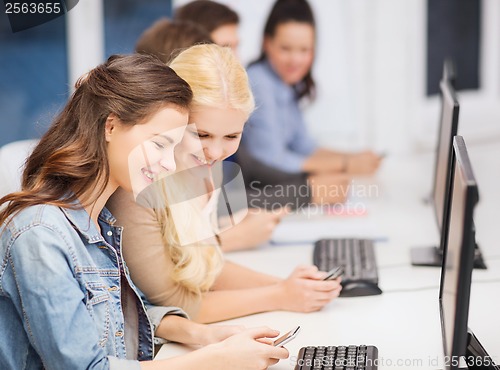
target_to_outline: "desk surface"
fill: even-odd
[[[433,154],[386,158],[375,179],[357,179],[354,185],[373,189],[367,198],[357,195],[350,200],[366,206],[367,213],[363,216],[312,216],[304,213],[290,216],[280,227],[293,227],[300,221],[323,224],[345,222],[347,217],[351,226],[357,222],[361,226],[376,225],[377,233],[386,236],[387,240],[376,244],[380,286],[385,293],[379,296],[336,299],[320,312],[305,314],[278,311],[253,315],[224,322],[230,324],[241,324],[249,327],[266,325],[284,332],[299,324],[303,330],[289,345],[290,357],[271,368],[278,370],[293,369],[295,357],[301,347],[309,345],[331,345],[372,344],[379,348],[379,369],[443,369],[443,355],[438,302],[440,268],[412,267],[410,263],[410,249],[415,246],[437,245],[439,239],[432,207],[421,201],[429,194],[432,182]],[[500,251],[496,230],[498,206],[500,202],[500,144],[469,146],[469,152],[480,191],[480,202],[476,209],[475,218],[477,238],[489,268],[485,271],[474,270],[469,315],[469,326],[496,362],[500,363]],[[233,252],[226,257],[230,260],[266,273],[286,277],[297,264],[312,263],[312,243],[290,245],[265,245],[255,251]],[[165,358],[190,351],[186,346],[168,343],[162,347],[156,358]]]

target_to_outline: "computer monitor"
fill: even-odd
[[[434,176],[431,200],[435,215],[436,222],[441,236],[447,236],[446,230],[443,230],[443,224],[446,225],[446,221],[448,206],[448,198],[447,194],[449,187],[451,162],[452,138],[457,134],[459,113],[459,103],[454,88],[448,79],[444,79],[440,82],[441,100],[441,114],[434,171]],[[439,247],[433,246],[412,248],[411,253],[411,260],[413,265],[426,266],[441,266],[442,260],[442,241]],[[443,72],[446,73],[446,67]]]
[[[413,266],[429,266],[440,267],[442,263],[443,245],[448,233],[443,228],[443,224],[446,225],[446,219],[449,206],[447,193],[449,189],[452,145],[452,138],[457,134],[458,128],[459,105],[455,89],[456,79],[456,71],[454,62],[451,58],[447,58],[443,64],[443,76],[440,82],[441,102],[441,111],[436,154],[435,160],[432,193],[430,199],[435,215],[436,222],[440,236],[440,241],[439,246],[421,247],[412,248],[411,253],[411,261]],[[474,268],[485,269],[487,268],[479,248],[476,244],[474,256]]]
[[[447,192],[449,188],[451,163],[452,139],[457,133],[458,128],[459,106],[458,100],[454,89],[449,80],[442,80],[440,86],[442,101],[442,108],[440,126],[437,147],[432,194],[432,202],[439,231],[443,230],[442,225],[447,221],[443,219],[447,216],[445,210],[448,209],[448,201]]]
[[[460,357],[465,356],[466,363],[474,364],[473,368],[490,369],[498,369],[477,339],[467,328],[471,281],[475,243],[473,216],[474,209],[479,199],[478,190],[464,141],[461,136],[456,136],[453,140],[450,192],[450,211],[446,227],[442,228],[446,231],[449,237],[445,239],[439,298],[441,324],[446,370],[460,369]]]
[[[455,64],[451,58],[447,58],[444,60],[443,67],[443,71],[442,80],[448,80],[453,87],[456,88],[456,71]]]

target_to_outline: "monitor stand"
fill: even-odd
[[[477,338],[469,328],[468,335],[468,343],[466,351],[465,360],[467,364],[467,369],[472,370],[500,370],[500,367],[494,363],[493,359],[490,357],[485,349],[481,344]]]
[[[441,249],[435,246],[429,247],[413,247],[411,250],[411,264],[414,266],[441,267],[442,263],[442,253]],[[479,269],[487,269],[482,254],[478,245],[476,243],[475,247],[474,258],[474,268]]]

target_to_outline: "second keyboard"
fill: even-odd
[[[360,296],[381,294],[382,292],[378,286],[378,272],[373,241],[369,239],[349,238],[337,238],[335,239],[323,239],[319,240],[315,243],[313,255],[313,263],[322,271],[328,271],[337,266],[342,266],[344,270],[342,281],[343,290],[341,291],[340,296]]]

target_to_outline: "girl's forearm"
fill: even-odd
[[[208,323],[220,321],[262,312],[277,310],[282,309],[282,296],[279,284],[269,285],[270,286],[246,289],[211,291],[204,294],[199,312],[195,320],[201,323]]]

